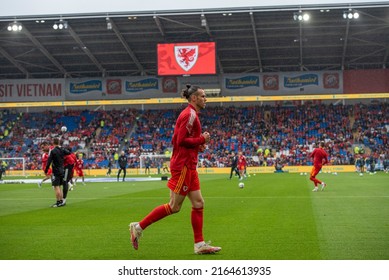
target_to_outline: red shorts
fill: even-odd
[[[75,169],[76,173],[78,177],[83,177],[84,176],[83,171],[82,169]]]
[[[238,170],[245,170],[245,165],[239,165],[238,168]]]
[[[313,166],[311,172],[311,177],[315,177],[320,171],[322,167],[323,166]]]
[[[46,174],[47,176],[51,176],[52,174],[52,168],[49,168],[47,173]]]
[[[200,190],[200,185],[197,170],[194,170],[188,169],[185,165],[183,169],[179,171],[171,170],[171,174],[172,176],[169,180],[167,184],[168,187],[175,193],[185,196],[190,192]]]

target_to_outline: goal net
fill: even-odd
[[[21,157],[17,157],[13,158],[0,158],[1,163],[0,164],[0,168],[3,168],[3,179],[4,177],[5,176],[24,176],[26,175],[25,168],[25,158]]]
[[[169,173],[169,170],[171,155],[153,155],[145,154],[140,156],[140,169],[139,173],[141,174],[145,174],[145,171],[146,165],[149,165],[150,167],[151,174],[164,174]]]

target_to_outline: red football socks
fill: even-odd
[[[157,207],[153,210],[144,218],[139,222],[139,225],[143,230],[153,223],[158,221],[172,214],[172,211],[169,204],[164,204]],[[192,208],[191,215],[191,220],[194,236],[194,242],[196,243],[204,241],[203,234],[203,208]]]
[[[191,219],[194,236],[194,242],[197,243],[203,241],[204,241],[203,234],[203,208],[192,208],[191,215]]]
[[[148,214],[143,220],[139,222],[140,227],[143,229],[145,229],[150,225],[155,222],[156,222],[161,219],[172,214],[172,211],[169,204],[167,203],[168,204],[164,204],[157,207]]]

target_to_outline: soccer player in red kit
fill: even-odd
[[[240,180],[242,180],[245,176],[245,172],[247,164],[247,161],[245,156],[244,156],[242,151],[239,151],[238,162],[238,168],[240,175],[239,181]]]
[[[198,153],[210,139],[210,134],[207,132],[201,132],[201,126],[198,115],[199,111],[205,108],[206,100],[206,94],[200,87],[187,85],[182,92],[182,96],[186,98],[189,104],[181,113],[177,119],[172,140],[173,148],[173,152],[170,164],[171,177],[168,182],[167,185],[170,190],[170,202],[157,207],[153,210],[139,222],[134,222],[130,224],[131,243],[136,251],[138,248],[138,243],[143,231],[153,223],[158,221],[172,214],[179,212],[186,196],[192,203],[191,222],[194,235],[194,254],[211,254],[220,251],[222,247],[214,247],[204,241],[203,234],[203,213],[204,201],[200,189],[199,177],[196,169],[198,161]]]
[[[82,179],[82,184],[85,185],[84,178],[83,167],[84,169],[84,163],[82,159],[82,154],[79,154],[75,164],[74,169],[76,173],[77,177],[75,178],[74,185],[76,185],[77,179],[81,177]]]
[[[77,161],[77,158],[73,152],[72,154],[69,150],[69,154],[64,156],[64,168],[65,174],[64,172],[63,189],[63,203],[65,206],[67,197],[68,190],[72,190],[72,183],[71,183],[73,176],[73,170],[75,165]]]
[[[324,149],[324,142],[320,142],[318,148],[315,148],[311,154],[311,156],[313,159],[313,167],[310,174],[310,180],[314,182],[315,187],[314,187],[313,191],[316,192],[318,191],[318,184],[322,185],[321,186],[321,190],[323,191],[326,186],[327,185],[323,182],[317,179],[316,176],[320,171],[323,165],[327,163],[328,163],[328,155]]]
[[[50,146],[47,142],[42,142],[40,145],[41,150],[43,151],[42,158],[42,170],[44,171],[46,167],[49,156]],[[42,180],[42,181],[38,183],[39,188],[43,187],[42,186],[42,183],[51,178],[52,173],[52,169],[51,166],[48,170],[47,174],[45,174],[45,176]]]

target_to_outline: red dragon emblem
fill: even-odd
[[[198,46],[176,46],[174,47],[175,57],[177,62],[184,71],[189,71],[196,63],[198,56]]]

